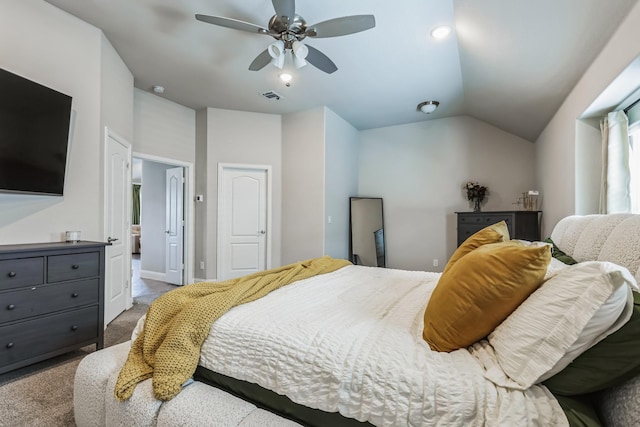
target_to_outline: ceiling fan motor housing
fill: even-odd
[[[268,25],[269,31],[272,36],[277,39],[281,39],[286,42],[288,41],[292,42],[296,40],[300,41],[306,37],[307,23],[301,16],[296,14],[292,22],[290,24],[287,17],[283,17],[276,15],[272,16]]]

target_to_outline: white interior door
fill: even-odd
[[[184,170],[182,167],[168,169],[166,172],[166,227],[165,231],[166,235],[166,269],[166,281],[173,284],[182,285],[183,281],[184,262],[183,255],[184,215],[183,204]]]
[[[225,280],[264,270],[270,267],[269,244],[270,240],[269,233],[270,207],[269,198],[269,167],[251,166],[219,165],[219,188],[218,213],[219,217],[218,236],[219,241],[218,252],[218,280]]]
[[[105,127],[105,239],[112,244],[106,247],[105,276],[105,326],[121,313],[131,306],[131,289],[130,285],[131,265],[130,231],[131,197],[131,175],[130,171],[131,157],[131,147],[129,143]]]

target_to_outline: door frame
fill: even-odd
[[[131,227],[131,217],[132,207],[131,200],[132,196],[131,181],[132,145],[127,140],[112,129],[105,125],[104,130],[103,165],[103,237],[103,241],[107,241],[109,232],[107,219],[110,214],[108,199],[109,195],[106,190],[107,182],[108,139],[112,138],[122,145],[127,147],[128,165],[128,183],[127,194],[128,200],[124,201],[128,207],[129,214],[127,220],[128,228],[122,238],[125,246],[125,268],[131,271],[132,260],[130,231]],[[132,288],[132,281],[130,276],[128,279],[128,292],[125,299],[126,310],[130,309],[133,305]],[[105,252],[105,264],[109,262],[107,254]],[[106,290],[108,278],[105,278],[105,293]],[[105,265],[105,272],[109,271],[109,267]],[[107,321],[103,326],[107,327]]]
[[[132,157],[143,160],[184,168],[184,194],[183,201],[185,225],[183,239],[183,254],[185,267],[183,271],[183,284],[189,284],[194,282],[194,267],[193,263],[195,247],[195,223],[194,192],[195,176],[193,163],[137,152],[133,152]]]
[[[236,169],[257,170],[264,171],[266,175],[266,211],[266,222],[265,226],[267,231],[266,236],[265,248],[266,254],[266,269],[270,269],[272,265],[272,197],[272,167],[268,165],[240,164],[231,163],[218,163],[217,209],[217,232],[216,275],[219,281],[222,276],[222,270],[223,244],[221,236],[224,224],[222,222],[223,197],[224,193],[223,186],[223,174],[226,169]]]

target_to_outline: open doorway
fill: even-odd
[[[131,228],[132,268],[132,297],[137,301],[149,303],[159,295],[179,285],[190,283],[192,275],[190,266],[191,252],[189,246],[192,217],[190,205],[187,201],[191,199],[192,168],[190,164],[134,153],[132,165],[132,224]],[[168,181],[167,171],[172,171],[173,181]],[[168,229],[174,230],[179,229],[178,238],[172,230],[170,239]],[[185,178],[175,179],[176,170]],[[179,182],[179,192],[176,194],[176,182]],[[176,221],[176,211],[179,215]]]

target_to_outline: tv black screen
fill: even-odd
[[[69,136],[72,97],[2,69],[0,69],[0,192],[57,195],[63,195]]]

